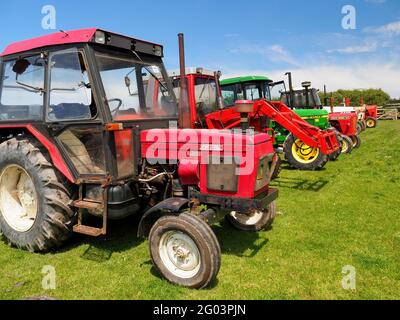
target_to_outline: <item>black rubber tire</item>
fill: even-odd
[[[332,129],[335,133],[337,140],[339,144],[339,149],[336,151],[328,155],[328,160],[331,161],[336,161],[341,154],[342,144],[343,144],[343,140],[340,133],[335,129]]]
[[[272,171],[271,179],[273,180],[278,178],[282,170],[282,160],[280,156],[278,154],[277,159],[277,160],[275,168],[273,172]]]
[[[75,221],[76,217],[75,213],[69,208],[70,196],[71,195],[68,184],[54,168],[35,144],[34,142],[27,140],[22,140],[12,139],[5,142],[0,145],[0,175],[5,167],[12,164],[16,164],[25,169],[32,180],[36,190],[38,206],[38,212],[34,223],[31,229],[25,232],[20,232],[11,227],[6,221],[0,210],[0,231],[5,239],[9,244],[31,252],[46,252],[54,248],[61,246],[72,234],[72,227]]]
[[[327,155],[321,152],[319,152],[319,154],[317,158],[312,162],[308,163],[301,163],[297,161],[294,157],[292,153],[292,147],[296,140],[297,140],[294,136],[293,134],[289,134],[286,139],[284,143],[283,149],[285,156],[286,160],[289,164],[292,167],[296,169],[302,170],[313,171],[321,169],[325,166],[328,161],[328,159]]]
[[[351,154],[351,153],[353,150],[353,143],[351,138],[345,135],[341,135],[342,139],[342,146],[341,153],[346,154]],[[347,149],[344,149],[345,144],[347,145]]]
[[[359,135],[364,131],[363,128],[362,122],[358,121],[357,124],[357,135]]]
[[[377,126],[377,119],[370,117],[369,116],[366,120],[366,124],[367,128],[371,129],[372,128],[376,128]]]
[[[178,216],[165,216],[156,221],[150,232],[149,239],[149,245],[151,258],[155,267],[162,276],[172,283],[182,286],[195,289],[201,289],[207,287],[217,277],[221,264],[221,251],[219,243],[212,229],[202,220],[190,214],[183,213]],[[160,242],[164,233],[171,231],[179,231],[189,236],[195,243],[200,253],[201,263],[199,271],[192,278],[182,278],[177,276],[170,272],[163,262],[159,252]]]
[[[241,231],[252,232],[256,232],[269,229],[273,223],[277,213],[276,210],[276,202],[274,201],[269,204],[269,205],[268,209],[264,211],[262,217],[257,223],[253,224],[246,224],[242,223],[236,219],[235,218],[235,217],[230,214],[226,215],[226,219],[232,226]]]
[[[361,139],[359,135],[354,135],[356,136],[352,136],[350,137],[352,141],[353,149],[356,149],[360,147],[361,145]]]

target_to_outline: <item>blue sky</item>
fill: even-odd
[[[89,27],[97,27],[165,44],[165,62],[168,68],[176,68],[178,64],[177,32],[185,32],[187,66],[199,66],[222,70],[225,77],[247,74],[266,74],[277,80],[282,79],[285,71],[293,71],[296,83],[310,79],[318,88],[327,83],[329,89],[381,87],[395,97],[400,97],[400,0],[306,0],[302,1],[288,0],[214,0],[124,1],[120,0],[106,1],[54,1],[21,0],[4,4],[0,14],[0,24],[2,31],[0,47],[4,48],[8,43],[52,32],[41,28],[42,15],[41,10],[44,5],[53,5],[56,9],[56,28],[65,30]],[[356,30],[343,30],[341,9],[345,5],[353,5],[356,10]]]

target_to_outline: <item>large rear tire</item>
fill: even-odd
[[[244,213],[232,212],[226,216],[227,221],[232,224],[235,228],[242,231],[251,232],[256,232],[267,229],[272,225],[274,220],[276,216],[276,204],[274,200],[268,207],[269,208],[262,211],[257,210],[250,213]]]
[[[219,271],[221,263],[221,250],[217,239],[211,228],[202,220],[192,215],[184,213],[178,216],[165,216],[159,219],[153,226],[150,232],[149,238],[150,252],[152,260],[156,268],[162,276],[172,283],[190,288],[199,289],[206,287],[215,279]]]
[[[70,201],[70,191],[67,184],[32,141],[12,139],[0,144],[0,230],[7,242],[11,245],[33,252],[46,252],[61,245],[70,237],[75,215],[68,205]]]
[[[297,169],[302,170],[307,170],[312,171],[317,170],[323,168],[328,161],[327,155],[321,152],[321,150],[314,148],[308,146],[298,139],[292,134],[289,134],[286,139],[284,143],[284,151],[285,157],[290,166]]]

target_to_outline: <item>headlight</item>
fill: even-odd
[[[95,42],[99,44],[106,44],[106,37],[105,32],[101,31],[96,31],[95,36]]]
[[[154,54],[157,56],[161,57],[163,55],[163,51],[161,46],[155,46],[154,49]]]

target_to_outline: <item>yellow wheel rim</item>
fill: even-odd
[[[296,161],[306,164],[312,163],[314,161],[318,158],[320,151],[318,148],[313,148],[307,145],[303,142],[298,139],[293,143],[292,148],[292,154]]]
[[[370,128],[374,127],[375,123],[375,121],[371,119],[370,118],[367,122],[367,126]]]
[[[345,140],[343,140],[342,149],[342,153],[346,153],[348,151],[349,147],[348,142]]]

